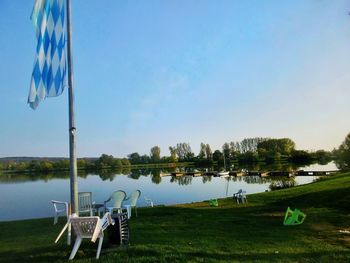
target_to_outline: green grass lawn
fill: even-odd
[[[339,230],[350,230],[350,173],[330,177],[317,183],[272,192],[248,195],[248,205],[238,205],[231,199],[219,199],[219,207],[209,207],[207,202],[161,207],[139,209],[138,218],[133,217],[130,222],[131,230],[131,244],[126,248],[108,248],[107,241],[102,249],[100,261],[105,262],[350,262],[350,234],[340,232]],[[72,249],[65,244],[65,238],[61,239],[59,245],[53,242],[63,225],[63,218],[60,224],[52,226],[53,219],[43,219],[0,223],[0,262],[66,262]],[[286,227],[282,225],[285,210],[288,206],[300,209],[308,215],[303,225]],[[85,239],[74,260],[78,262],[95,262],[96,245]]]

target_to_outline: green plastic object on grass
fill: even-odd
[[[219,206],[218,205],[218,200],[216,199],[213,199],[209,200],[209,202],[210,206],[215,207]]]
[[[284,220],[283,225],[287,226],[298,225],[302,224],[306,217],[306,215],[298,209],[295,209],[294,211],[288,207],[286,212]]]

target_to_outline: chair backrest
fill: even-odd
[[[115,222],[112,218],[110,213],[108,211],[101,219],[100,221],[102,230],[103,231],[110,225],[114,225],[115,223]]]
[[[52,203],[54,207],[56,213],[57,212],[58,212],[67,210],[68,213],[68,204],[69,203],[55,200],[51,200]],[[64,210],[62,209],[63,207],[64,209]]]
[[[126,193],[124,191],[120,190],[113,192],[110,198],[111,198],[110,203],[111,201],[111,206],[115,208],[121,208],[122,203],[125,199],[126,197]]]
[[[130,205],[132,206],[136,206],[138,198],[140,197],[141,193],[141,191],[139,190],[135,190],[135,191],[131,193],[130,198]]]
[[[82,238],[89,238],[93,237],[94,234],[97,226],[99,227],[99,220],[100,220],[98,216],[94,216],[92,217],[75,217],[71,218],[71,223],[76,234],[78,236]]]
[[[92,193],[90,192],[79,192],[78,194],[78,198],[79,212],[90,212],[92,208]]]

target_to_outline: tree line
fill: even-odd
[[[57,161],[53,161],[46,159],[48,160],[34,160],[27,162],[23,161],[21,162],[9,161],[0,163],[0,170],[14,171],[25,172],[37,171],[41,172],[60,171],[68,171],[70,167],[69,159],[62,159]],[[131,166],[129,159],[125,158],[115,158],[111,155],[103,154],[98,159],[94,161],[90,159],[86,159],[82,158],[77,160],[77,166],[79,170],[99,170],[108,168],[113,169],[127,167]]]
[[[340,169],[350,169],[350,132],[342,143],[338,148],[331,151],[320,150],[311,152],[309,151],[295,149],[295,144],[290,138],[263,138],[259,137],[251,138],[246,138],[241,141],[237,141],[225,142],[220,149],[213,151],[210,145],[206,143],[201,142],[199,152],[196,156],[189,143],[182,142],[168,147],[169,155],[161,156],[161,148],[158,146],[154,146],[150,149],[150,153],[141,155],[136,152],[130,154],[125,158],[116,158],[111,155],[103,154],[96,160],[86,159],[78,159],[78,169],[85,170],[90,170],[113,169],[137,165],[177,163],[191,162],[198,166],[211,166],[215,164],[222,165],[225,163],[228,165],[235,163],[242,164],[251,164],[261,162],[268,164],[283,162],[288,162],[296,164],[306,164],[314,162],[325,164],[334,159]],[[0,163],[0,170],[29,171],[39,171],[46,172],[56,170],[69,170],[69,159],[62,159],[58,161],[42,160],[33,160],[28,162],[22,161],[23,162],[9,161]]]
[[[259,162],[263,162],[269,164],[277,162],[284,161],[295,163],[309,163],[315,161],[322,163],[327,163],[334,158],[334,152],[320,150],[313,152],[295,149],[295,144],[290,138],[266,138],[257,137],[253,138],[247,138],[240,141],[225,142],[219,150],[212,151],[211,145],[201,142],[198,156],[193,152],[189,143],[178,143],[174,146],[169,146],[170,156],[161,156],[161,150],[159,146],[155,146],[150,149],[150,155],[141,155],[136,152],[129,154],[128,158],[131,164],[138,164],[180,162],[193,162],[197,165],[212,165],[215,163],[221,165],[225,162],[228,164],[232,163],[249,164]]]

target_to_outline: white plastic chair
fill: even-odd
[[[93,216],[93,210],[92,193],[90,192],[79,192],[78,195],[78,201],[79,215],[86,214]]]
[[[69,217],[68,207],[68,203],[66,202],[59,201],[55,200],[51,200],[52,204],[53,202],[54,210],[54,225],[57,224],[58,220],[58,216],[62,214],[64,214],[66,216],[67,222]]]
[[[236,198],[237,204],[241,203],[239,202],[243,203],[247,203],[247,199],[246,194],[245,196],[246,191],[244,191],[241,189],[239,189],[239,191],[237,193],[233,194],[233,198]]]
[[[147,197],[143,198],[145,199],[146,204],[151,205],[149,206],[154,207],[154,205],[153,200]]]
[[[54,217],[54,225],[57,224],[59,215],[64,213],[66,215],[67,223],[69,219],[69,207],[67,202],[64,202],[55,200],[51,200],[51,201],[53,204],[55,212]],[[69,224],[68,229],[67,240],[67,244],[70,245],[71,243],[71,227]]]
[[[134,208],[135,210],[135,214],[137,218],[137,203],[139,196],[140,198],[141,192],[140,190],[135,190],[135,191],[131,193],[131,195],[127,198],[124,200],[130,200],[130,204],[124,205],[123,204],[122,208],[126,208],[128,215],[128,219],[132,218],[131,217],[131,209]]]
[[[98,237],[99,238],[99,242],[97,251],[96,255],[96,259],[98,259],[100,255],[101,250],[104,236],[103,232],[110,224],[114,225],[114,221],[111,217],[110,213],[108,211],[101,220],[98,216],[86,217],[79,217],[75,214],[72,215],[69,220],[60,233],[55,241],[56,244],[66,229],[70,224],[72,225],[77,237],[74,246],[70,255],[69,260],[72,260],[75,256],[80,246],[83,239],[91,238],[91,242],[95,243]]]
[[[105,211],[107,211],[113,214],[113,211],[117,210],[117,213],[121,213],[122,211],[122,204],[126,197],[126,193],[124,191],[120,190],[113,192],[111,196],[105,201],[104,202]]]

